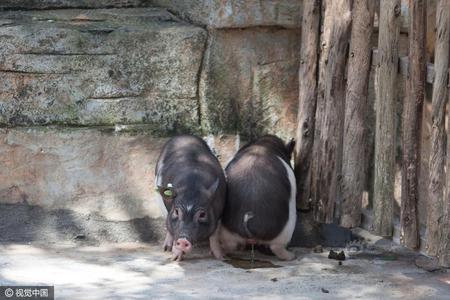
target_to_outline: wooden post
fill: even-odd
[[[377,66],[375,82],[376,98],[376,123],[375,146],[375,162],[374,195],[373,205],[374,211],[374,232],[379,235],[384,236],[391,236],[393,227],[393,209],[394,193],[395,171],[396,119],[396,107],[397,91],[396,80],[398,68],[398,45],[400,26],[400,0],[381,0],[380,5],[379,32],[378,48],[379,56],[379,61]]]
[[[426,249],[427,253],[434,256],[438,255],[440,229],[442,226],[444,206],[443,208],[444,192],[444,168],[446,151],[445,146],[446,142],[445,129],[445,109],[448,90],[447,86],[449,62],[450,44],[450,1],[446,0],[440,0],[437,5],[436,15],[436,35],[434,67],[435,75],[432,97],[432,117],[431,148],[429,166],[430,174],[429,193],[429,197],[427,205],[427,215],[426,238],[427,242]],[[447,179],[447,190],[450,185]]]
[[[450,129],[447,129],[447,138],[446,177],[446,183],[445,188],[446,194],[442,201],[442,205],[443,211],[439,219],[443,220],[439,222],[440,229],[439,238],[439,247],[438,256],[440,265],[446,267],[450,267],[450,168],[450,159],[447,157],[450,153]],[[446,2],[447,6],[443,9],[446,9],[447,24],[447,28],[439,28],[447,31],[447,36],[449,29],[450,31],[448,16],[450,8],[448,1]],[[450,96],[449,89],[447,89],[448,98],[448,103],[450,103]],[[447,60],[449,60],[450,53],[447,51]],[[447,80],[447,88],[448,88],[450,84]],[[447,41],[447,47],[448,45],[448,39]],[[439,32],[443,34],[443,32]]]
[[[439,235],[440,239],[438,255],[440,265],[446,267],[450,267],[450,192],[449,190],[450,186],[450,182],[449,176],[447,176],[446,185],[447,194],[444,201],[443,206],[444,210],[442,218],[441,216],[442,221],[440,221],[440,233]],[[450,145],[447,143],[447,153],[450,153]],[[449,160],[447,158],[447,170],[449,170],[450,164]],[[450,131],[446,139],[449,140]]]
[[[367,164],[368,163],[366,138],[367,134],[366,124],[367,120],[366,116],[368,109],[367,104],[369,75],[371,66],[371,37],[373,29],[373,23],[375,8],[375,1],[371,0],[354,0],[352,11],[353,17],[348,64],[345,112],[343,144],[342,181],[341,185],[342,201],[341,226],[352,228],[359,226],[361,221],[361,215],[362,197],[368,175]]]
[[[338,190],[339,184],[338,179],[340,175],[342,162],[342,147],[345,93],[345,71],[347,50],[351,19],[351,0],[325,0],[325,13],[321,43],[321,55],[319,65],[319,77],[315,126],[313,168],[312,174],[314,206],[314,214],[317,221],[331,223],[334,218],[335,201],[339,196]]]
[[[409,31],[409,66],[406,84],[406,96],[404,100],[402,125],[403,149],[402,161],[401,206],[401,215],[400,219],[401,231],[400,240],[403,245],[414,249],[419,247],[419,223],[417,210],[417,206],[419,194],[418,187],[418,182],[420,163],[420,154],[422,114],[426,80],[425,40],[426,26],[426,0],[409,0],[409,7],[410,20]]]
[[[297,207],[301,209],[309,209],[310,189],[310,167],[311,155],[314,138],[314,125],[317,95],[317,79],[318,53],[320,30],[321,0],[308,0],[304,1],[302,25],[301,50],[300,57],[299,80],[299,101],[297,133],[296,134],[297,141],[296,146],[295,169],[297,184]]]

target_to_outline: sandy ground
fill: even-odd
[[[291,262],[280,262],[275,258],[257,253],[257,259],[269,261],[280,267],[260,268],[248,270],[235,267],[225,262],[218,261],[210,257],[207,249],[198,249],[187,259],[179,263],[170,261],[170,255],[161,251],[160,245],[139,243],[115,244],[90,246],[78,243],[54,244],[19,244],[13,243],[0,245],[0,285],[54,285],[56,299],[236,299],[240,298],[295,299],[450,299],[450,273],[443,270],[428,272],[415,266],[413,257],[401,254],[376,252],[347,252],[347,258],[340,266],[337,260],[327,259],[329,249],[324,249],[324,253],[313,253],[311,249],[294,248],[298,258]],[[250,258],[250,251],[239,253],[240,258]]]

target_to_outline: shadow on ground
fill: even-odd
[[[147,242],[154,242],[161,239],[164,229],[164,221],[161,219],[154,219],[147,217],[134,219],[129,221],[111,221],[97,215],[88,215],[80,214],[70,210],[65,209],[47,210],[37,206],[32,206],[24,204],[0,204],[0,243],[13,243],[42,242],[81,241],[94,243],[111,242],[134,242],[138,241]]]

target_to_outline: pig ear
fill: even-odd
[[[293,152],[296,142],[293,138],[286,144],[286,148],[289,158],[290,158]]]
[[[208,191],[208,196],[211,197],[213,196],[218,188],[219,184],[219,178],[217,178],[212,185],[208,188],[207,193]]]

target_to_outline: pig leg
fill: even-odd
[[[219,240],[220,228],[221,227],[220,223],[219,223],[215,231],[211,236],[209,239],[210,243],[210,247],[211,251],[215,258],[219,260],[223,260],[224,258],[224,254],[221,248]]]
[[[164,242],[164,249],[165,253],[167,251],[171,251],[172,249],[172,248],[174,241],[173,236],[168,232],[167,231],[166,236]]]
[[[296,258],[294,253],[287,250],[285,245],[276,244],[272,244],[271,243],[270,248],[275,255],[282,260],[289,260],[287,261],[293,260]]]
[[[224,254],[235,251],[238,248],[239,244],[245,244],[245,240],[241,238],[237,235],[232,233],[223,226],[221,226],[220,235],[220,241],[222,245],[223,251],[224,249]]]

